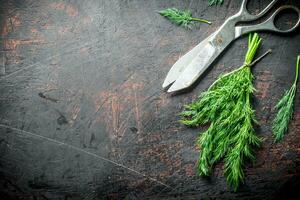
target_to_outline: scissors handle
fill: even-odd
[[[266,31],[270,31],[282,33],[288,33],[293,31],[299,26],[300,22],[300,11],[297,7],[289,5],[285,5],[278,8],[270,18],[263,22],[259,24],[246,26],[236,26],[235,29],[235,38],[239,37],[241,35],[254,31],[262,31],[260,30]],[[291,9],[295,11],[298,15],[298,19],[295,25],[292,27],[286,30],[282,30],[276,27],[275,24],[275,17],[282,11],[287,9]]]
[[[274,4],[278,2],[278,0],[273,0],[273,1],[269,3],[269,5],[258,14],[256,15],[250,14],[248,10],[247,11],[247,6],[248,0],[243,0],[240,11],[239,12],[241,21],[245,22],[250,21],[256,20],[257,19],[261,17],[269,11],[274,5]]]

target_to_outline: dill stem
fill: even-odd
[[[192,16],[191,20],[194,21],[202,22],[205,23],[210,24],[213,22],[210,22],[210,21],[198,18],[193,18]]]
[[[298,55],[297,59],[296,70],[296,74],[294,82],[295,86],[296,84],[298,79],[299,73],[300,58],[300,55]]]
[[[287,96],[288,94],[289,96],[289,100],[293,100],[295,96],[296,86],[296,84],[294,83],[291,88],[288,92]]]

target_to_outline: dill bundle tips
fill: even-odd
[[[204,23],[211,24],[211,22],[207,20],[203,19],[197,18],[192,17],[192,13],[189,11],[181,11],[175,8],[168,8],[157,12],[161,15],[165,17],[171,21],[172,22],[180,26],[182,26],[190,29],[194,22],[200,22]]]
[[[273,121],[272,128],[273,134],[275,138],[275,142],[281,141],[285,133],[288,129],[288,125],[293,115],[293,108],[297,86],[298,77],[299,75],[300,55],[297,57],[296,68],[296,75],[293,83],[289,90],[286,91],[284,95],[280,100],[274,108],[278,111],[276,116],[274,120]]]
[[[239,68],[231,72],[221,76],[211,85],[207,91],[203,92],[195,102],[185,106],[184,111],[180,114],[182,123],[189,126],[197,126],[205,124],[209,124],[209,128],[198,136],[197,144],[200,148],[200,152],[198,162],[198,173],[202,176],[209,176],[214,164],[224,158],[224,173],[227,178],[227,184],[237,191],[238,185],[244,181],[244,175],[243,168],[246,160],[254,161],[255,159],[253,148],[260,146],[261,139],[257,136],[253,127],[256,123],[254,110],[251,105],[251,97],[254,91],[253,82],[253,76],[251,72],[251,66],[253,65],[270,52],[270,50],[259,58],[253,61],[256,52],[261,43],[261,39],[257,33],[249,35],[248,48],[243,65]]]

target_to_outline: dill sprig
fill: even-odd
[[[198,172],[200,176],[210,176],[212,165],[223,157],[225,161],[225,175],[227,178],[227,183],[236,190],[241,182],[243,182],[244,178],[243,166],[246,159],[253,161],[255,158],[253,148],[259,146],[261,139],[255,133],[253,126],[256,122],[250,100],[254,91],[253,82],[253,76],[250,67],[268,53],[268,52],[253,62],[252,61],[261,42],[261,39],[257,33],[253,35],[249,34],[248,49],[245,59],[244,65],[237,69],[229,73],[220,76],[211,86],[208,90],[199,95],[199,99],[192,103],[185,106],[185,110],[180,114],[182,118],[181,122],[186,125],[191,126],[196,126],[210,123],[209,128],[198,137],[197,144],[201,148],[198,161]]]
[[[278,111],[276,116],[274,120],[273,121],[272,128],[273,134],[275,138],[275,142],[281,141],[283,137],[286,132],[287,132],[289,123],[293,116],[293,108],[297,86],[299,72],[300,54],[297,58],[296,69],[296,74],[295,79],[290,89],[286,91],[284,95],[280,100],[274,108]]]
[[[223,2],[223,0],[209,0],[209,5],[211,6],[212,5],[216,5],[224,3]]]
[[[196,22],[201,22],[209,24],[211,24],[211,22],[207,20],[203,19],[197,18],[192,17],[192,13],[189,11],[181,11],[175,8],[168,8],[158,12],[158,13],[167,18],[174,23],[180,26],[182,26],[186,28],[191,28],[191,25],[195,24],[193,23]]]

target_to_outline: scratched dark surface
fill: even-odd
[[[262,33],[263,45],[259,53],[263,53],[267,49],[272,48],[274,52],[253,68],[257,90],[253,102],[260,125],[257,129],[257,134],[264,139],[262,147],[257,150],[257,160],[255,164],[249,164],[245,167],[246,181],[236,194],[227,188],[222,169],[222,163],[217,164],[210,179],[204,179],[197,176],[195,167],[199,150],[195,145],[195,141],[201,128],[191,129],[179,124],[177,115],[182,109],[183,105],[192,101],[216,79],[220,73],[234,69],[242,64],[246,45],[246,38],[238,39],[217,61],[202,80],[189,92],[175,96],[168,95],[162,90],[161,85],[166,74],[172,65],[178,58],[219,27],[227,17],[238,11],[240,4],[238,0],[226,0],[222,6],[209,7],[206,0],[98,0],[41,1],[29,0],[11,0],[0,3],[0,147],[0,177],[1,199],[280,199],[291,193],[300,193],[294,188],[299,188],[300,158],[300,95],[298,89],[295,107],[295,112],[288,134],[281,143],[274,144],[270,129],[270,123],[274,116],[273,107],[292,82],[296,57],[300,52],[300,31],[287,35],[279,35],[268,33]],[[189,31],[175,26],[155,12],[173,6],[182,9],[190,9],[195,15],[211,20],[213,25],[202,24]],[[254,12],[262,8],[268,1],[253,1],[249,6]],[[293,15],[288,15],[283,21],[283,25],[291,22]],[[300,6],[299,0],[294,0],[287,3]]]

